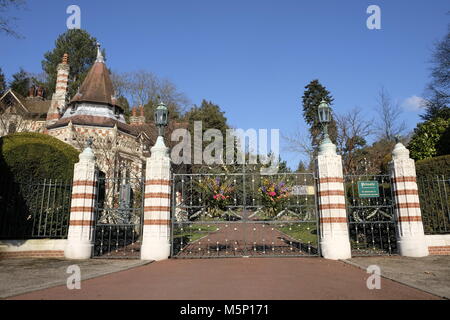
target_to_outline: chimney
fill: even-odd
[[[139,106],[139,108],[140,116],[137,116],[137,107],[133,107],[132,110],[132,115],[130,118],[130,124],[133,125],[140,125],[145,124],[144,106]]]
[[[61,116],[60,112],[65,112],[68,81],[70,68],[68,62],[69,57],[67,53],[65,53],[62,58],[62,62],[57,66],[57,73],[56,88],[55,92],[52,97],[51,107],[48,111],[47,116],[47,126],[55,123]]]
[[[138,117],[139,121],[139,124],[145,124],[145,117],[144,110],[144,106],[141,105],[139,108],[140,110],[140,116]]]
[[[131,125],[135,125],[138,124],[138,120],[136,115],[137,111],[136,113],[136,108],[134,107],[132,107],[131,112],[132,110],[132,114],[130,118],[130,123]]]
[[[39,86],[37,92],[37,96],[43,99],[43,91],[44,91],[43,87]]]

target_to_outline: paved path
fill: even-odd
[[[347,261],[364,269],[371,265],[379,265],[382,275],[388,278],[433,294],[450,299],[450,256],[430,256],[422,258],[414,258],[395,256],[389,257],[356,257]]]
[[[14,299],[165,299],[169,300],[190,299],[196,300],[203,299],[213,300],[222,299],[262,299],[288,300],[311,299],[439,299],[435,296],[383,278],[381,290],[368,290],[366,286],[367,274],[362,270],[346,263],[313,258],[249,258],[230,258],[228,259],[205,259],[167,260],[81,282],[81,290],[69,290],[64,286],[56,287],[19,296]]]
[[[0,261],[0,299],[26,293],[31,291],[43,289],[65,284],[70,274],[67,273],[67,268],[72,265],[78,265],[82,271],[81,276],[82,280],[88,279],[123,270],[143,265],[149,263],[139,260],[102,260],[94,259],[82,261],[72,261],[61,259],[4,259]]]
[[[289,222],[283,223],[256,223],[249,221],[245,222],[237,222],[218,224],[191,224],[192,229],[198,226],[216,227],[217,231],[211,232],[200,239],[187,244],[183,244],[182,249],[177,256],[190,257],[217,257],[234,256],[238,257],[247,256],[259,256],[278,255],[282,256],[317,255],[316,243],[310,244],[296,240],[281,232],[277,228],[289,225]]]

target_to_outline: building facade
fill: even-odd
[[[88,140],[92,140],[92,147],[96,156],[98,167],[107,178],[141,178],[145,169],[145,160],[150,154],[150,148],[155,143],[157,136],[157,130],[153,123],[146,123],[143,107],[139,107],[139,115],[134,107],[128,124],[125,119],[124,110],[117,102],[111,78],[99,47],[97,58],[75,96],[68,98],[69,64],[69,58],[66,53],[57,68],[57,78],[56,89],[51,100],[44,100],[41,88],[31,88],[29,96],[25,98],[9,89],[0,99],[0,137],[17,132],[33,132],[44,133],[56,138],[82,151]],[[167,134],[179,124],[170,124]]]

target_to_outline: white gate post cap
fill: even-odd
[[[400,142],[398,143],[397,143],[392,153],[393,155],[393,159],[396,160],[405,159],[409,159],[410,151]]]
[[[79,156],[80,161],[86,162],[90,161],[94,161],[95,160],[95,156],[92,149],[90,147],[86,147],[83,151]]]

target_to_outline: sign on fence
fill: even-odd
[[[379,197],[379,185],[378,181],[358,181],[358,194],[360,198],[372,198]]]
[[[296,185],[292,187],[292,195],[314,195],[315,193],[315,191],[314,186],[306,186]]]

